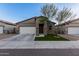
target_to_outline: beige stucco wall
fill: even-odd
[[[65,26],[68,27],[74,27],[78,26],[79,28],[79,23],[71,23],[68,25]]]
[[[0,22],[0,25],[4,26],[4,30],[11,30],[17,26],[7,24]]]
[[[75,20],[70,23],[65,25],[66,27],[70,27],[79,26],[79,20],[77,20],[79,19]]]
[[[36,18],[36,21],[35,18],[31,18],[33,19],[26,20],[22,22],[17,23],[16,25],[17,31],[19,31],[19,27],[36,27],[36,35],[39,35],[39,24],[44,24],[44,27],[43,29],[45,36],[48,32],[49,27],[48,27],[46,22],[42,23],[38,20],[40,20],[40,18]],[[54,23],[53,25],[52,23],[52,29],[53,27]],[[52,30],[51,33],[53,33]]]
[[[31,20],[27,20],[17,24],[18,27],[19,25],[19,27],[21,26],[24,27],[22,26],[26,27],[24,26],[30,27],[28,26],[32,27],[30,26],[35,27],[35,19],[29,19]]]

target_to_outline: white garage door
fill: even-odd
[[[68,34],[79,34],[79,27],[71,27],[69,28],[68,29]]]
[[[20,34],[36,34],[36,27],[20,27]]]
[[[3,27],[0,27],[0,34],[3,33]]]

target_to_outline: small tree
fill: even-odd
[[[71,9],[65,8],[62,9],[62,10],[58,12],[56,19],[59,25],[62,21],[65,21],[70,18],[72,17],[73,13],[72,14]]]
[[[54,18],[55,17],[58,10],[55,6],[54,4],[45,4],[41,9],[41,11],[42,15],[48,18],[49,21],[50,18]]]

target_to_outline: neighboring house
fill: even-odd
[[[0,20],[0,33],[8,33],[6,34],[13,33],[14,32],[16,25],[6,21]]]
[[[41,34],[47,35],[48,34],[53,34],[55,32],[51,30],[55,29],[54,28],[55,23],[50,21],[51,25],[49,25],[46,21],[43,23],[38,20],[42,17],[44,16],[40,16],[38,17],[33,17],[29,19],[27,19],[23,21],[16,23],[16,27],[18,32],[21,34],[36,34],[37,36]]]
[[[79,19],[74,19],[76,20],[69,21],[59,25],[56,27],[60,28],[60,30],[59,34],[73,34],[74,35],[79,34]]]
[[[0,34],[4,33],[3,32],[3,30],[4,26],[0,25]]]

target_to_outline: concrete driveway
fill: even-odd
[[[79,41],[34,41],[35,35],[31,34],[20,34],[22,35],[17,35],[10,38],[5,39],[1,40],[0,41],[0,49],[46,49],[44,48],[53,49],[73,49],[77,48],[78,50],[79,46]]]
[[[45,55],[63,55],[61,56],[66,55],[79,55],[79,51],[78,53],[79,49],[79,41],[34,41],[34,35],[33,34],[29,35],[31,34],[27,35],[29,34],[24,34],[20,35],[17,35],[10,38],[5,39],[1,40],[0,41],[0,55],[31,55],[31,56],[35,55],[33,56],[38,55],[42,55],[40,56]]]
[[[18,34],[0,34],[0,40],[12,37]]]
[[[17,46],[22,46],[23,45],[27,47],[27,45],[28,47],[30,43],[31,44],[33,40],[34,42],[34,35],[32,34],[21,34],[19,35],[18,35],[8,38],[0,40],[0,49],[9,49],[7,48],[13,49],[19,47]],[[25,43],[26,43],[26,44],[25,45]]]

